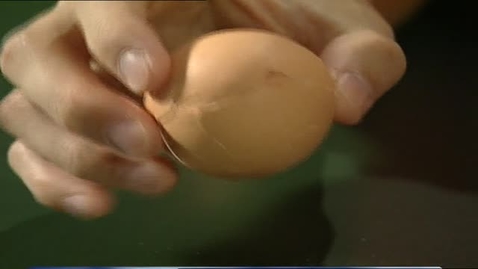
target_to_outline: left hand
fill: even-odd
[[[111,211],[113,197],[109,188],[122,188],[148,194],[165,192],[173,187],[178,176],[165,160],[156,156],[163,148],[158,125],[138,101],[144,91],[162,89],[170,69],[169,51],[194,38],[219,28],[240,27],[252,27],[266,29],[289,37],[304,45],[321,57],[338,82],[336,122],[351,124],[359,122],[373,104],[400,79],[405,69],[405,58],[401,49],[393,39],[392,29],[366,0],[212,0],[204,1],[61,1],[51,10],[39,16],[29,24],[8,38],[2,51],[1,60],[2,72],[17,88],[0,103],[0,120],[3,128],[17,138],[9,151],[8,158],[11,166],[40,203],[82,217],[98,217]],[[102,68],[92,69],[90,65],[92,58]]]

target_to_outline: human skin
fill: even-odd
[[[404,73],[406,65],[405,55],[394,39],[393,28],[383,17],[398,22],[414,9],[411,2],[395,0],[396,9],[387,9],[381,4],[382,15],[373,7],[384,1],[350,0],[337,1],[327,0],[211,0],[207,1],[61,1],[52,9],[38,16],[7,37],[1,53],[1,70],[16,88],[0,103],[0,122],[3,128],[17,139],[12,145],[8,153],[9,164],[39,203],[81,218],[95,218],[109,213],[115,203],[110,188],[118,188],[149,195],[164,193],[171,189],[177,180],[177,173],[168,161],[156,155],[164,150],[157,122],[142,108],[140,100],[145,91],[162,89],[168,78],[170,65],[169,51],[203,34],[220,28],[241,27],[261,28],[285,35],[307,47],[323,60],[336,82],[336,123],[353,125],[358,123],[377,100],[398,82]]]

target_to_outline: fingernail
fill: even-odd
[[[137,49],[131,49],[122,53],[120,57],[119,64],[119,70],[123,80],[127,87],[136,94],[140,95],[145,91],[148,84],[151,67],[151,63],[149,58],[145,52],[141,50]]]
[[[173,173],[166,168],[161,166],[154,162],[147,162],[135,168],[128,173],[126,179],[126,188],[130,189],[135,190],[144,194],[155,194],[167,190],[169,185],[174,181],[173,177],[174,177]]]
[[[107,131],[107,136],[106,138],[110,145],[116,148],[126,154],[136,156],[141,155],[146,149],[146,145],[145,141],[146,137],[146,132],[142,124],[138,122],[134,121],[125,122],[119,123],[110,127]]]
[[[83,195],[73,195],[75,196],[71,196],[64,199],[62,204],[63,208],[63,210],[72,215],[79,218],[89,218],[90,216],[90,200],[87,196]]]
[[[336,78],[338,90],[349,102],[352,105],[359,109],[363,114],[369,109],[373,102],[372,96],[373,92],[372,86],[363,77],[356,73],[346,72],[348,73],[333,74]]]

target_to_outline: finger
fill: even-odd
[[[8,154],[8,161],[13,170],[21,179],[39,203],[48,207],[66,212],[80,218],[96,218],[107,214],[112,208],[114,204],[114,199],[106,190],[97,184],[74,177],[64,172],[50,163],[44,160],[24,145],[22,142],[16,141],[10,148]]]
[[[89,50],[99,64],[113,74],[133,92],[140,95],[147,90],[156,90],[164,84],[169,74],[170,62],[169,55],[158,36],[147,20],[148,7],[152,4],[147,1],[85,1],[73,4],[76,16],[86,41]]]
[[[339,36],[330,42],[322,52],[321,57],[325,63],[330,69],[337,82],[337,107],[336,120],[344,124],[357,124],[377,100],[390,89],[400,80],[404,73],[406,68],[406,61],[404,53],[398,44],[392,39],[379,34],[373,31],[356,31]]]
[[[117,149],[132,156],[143,157],[150,157],[162,150],[162,143],[159,128],[153,118],[140,106],[133,100],[107,86],[94,74],[89,65],[89,57],[82,49],[80,37],[73,32],[68,32],[59,36],[55,29],[59,28],[55,25],[62,22],[54,11],[39,19],[29,27],[11,37],[6,43],[2,55],[2,70],[6,77],[22,90],[26,98],[39,107],[56,122],[76,133]]]
[[[105,147],[100,146],[57,126],[47,117],[41,113],[26,100],[19,91],[14,91],[0,103],[0,122],[7,131],[17,137],[32,150],[48,161],[80,178],[96,181],[108,186],[130,190],[145,194],[156,194],[166,192],[173,187],[177,179],[176,174],[169,164],[162,160],[138,161],[129,160],[117,154]]]

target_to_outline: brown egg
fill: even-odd
[[[173,66],[169,85],[159,93],[147,93],[144,102],[147,109],[163,127],[163,137],[170,152],[182,163],[189,168],[213,176],[228,178],[269,176],[286,170],[307,159],[320,144],[331,125],[335,107],[333,90],[334,83],[321,60],[313,53],[300,45],[284,37],[263,31],[242,29],[221,31],[203,36],[173,53]]]

